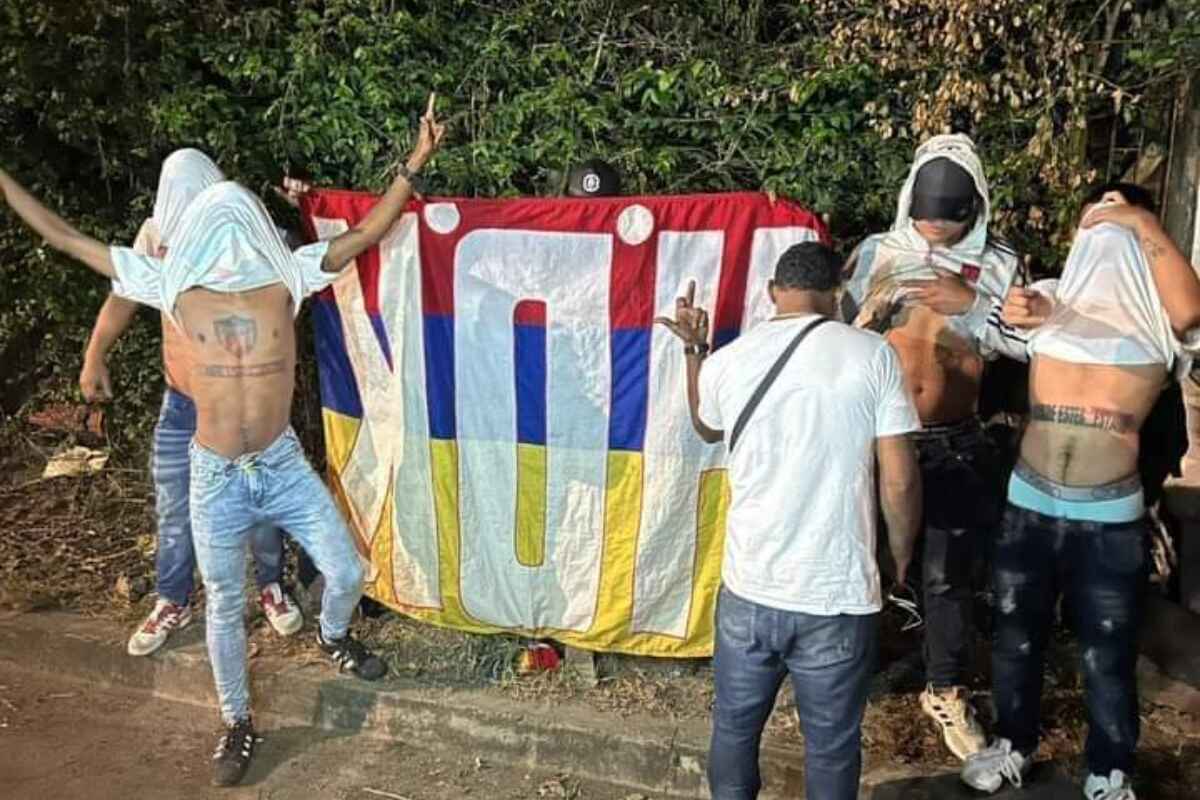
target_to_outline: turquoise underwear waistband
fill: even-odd
[[[1019,462],[1012,473],[1008,489],[1008,499],[1013,505],[1049,516],[1066,519],[1107,523],[1120,523],[1138,520],[1145,515],[1143,491],[1137,474],[1112,483],[1090,487],[1077,487],[1062,485],[1035,472],[1025,462]]]

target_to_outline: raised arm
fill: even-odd
[[[107,245],[80,232],[55,213],[47,208],[6,172],[0,168],[0,190],[5,202],[27,225],[44,238],[51,247],[76,259],[103,275],[112,278],[116,276]]]
[[[699,413],[700,399],[700,372],[703,361],[709,349],[707,312],[694,306],[696,285],[693,280],[689,285],[686,296],[677,298],[675,319],[657,317],[655,323],[663,325],[684,342],[687,376],[687,398],[691,422],[696,433],[707,443],[716,443],[723,439],[725,432],[708,427],[702,420]]]
[[[1175,334],[1182,337],[1200,325],[1200,279],[1187,259],[1163,229],[1156,216],[1149,210],[1128,204],[1119,192],[1110,192],[1086,213],[1081,223],[1082,227],[1089,228],[1104,222],[1111,222],[1132,230],[1137,237],[1143,254],[1150,268],[1158,294]]]
[[[386,193],[364,218],[350,230],[332,240],[322,263],[322,269],[327,272],[339,272],[359,254],[378,243],[392,226],[413,194],[412,179],[435,153],[440,144],[445,131],[445,125],[437,122],[434,114],[435,94],[431,94],[427,109],[420,121],[420,131],[417,144],[404,167],[393,181]]]

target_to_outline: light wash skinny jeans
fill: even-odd
[[[286,530],[310,556],[325,578],[320,627],[326,641],[346,635],[353,611],[361,596],[364,573],[348,527],[324,483],[308,463],[294,431],[290,427],[264,450],[231,460],[193,441],[191,445],[191,512],[194,546],[206,593],[208,650],[223,719],[228,725],[249,716],[246,640],[243,618],[245,562],[248,535],[264,522]]]

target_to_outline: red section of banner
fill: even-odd
[[[754,230],[773,227],[809,227],[826,243],[830,242],[826,228],[817,216],[788,200],[771,201],[760,193],[730,193],[714,195],[651,196],[585,199],[565,198],[527,198],[506,200],[432,199],[411,202],[407,210],[418,212],[424,314],[452,316],[454,305],[454,253],[459,243],[468,233],[488,229],[613,234],[611,306],[613,329],[647,328],[652,324],[658,234],[663,231],[720,230],[724,232],[723,277],[712,318],[714,330],[738,330],[744,305],[750,239]],[[342,219],[353,227],[378,201],[375,195],[341,190],[317,190],[301,200],[311,236],[310,217]],[[374,248],[359,257],[359,275],[368,312],[378,310],[378,250]],[[653,228],[641,239],[636,231],[622,235],[622,215],[635,205],[648,210]]]

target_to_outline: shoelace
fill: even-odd
[[[1007,778],[1015,788],[1022,788],[1023,776],[1014,756],[1011,751],[1004,755],[1003,759],[1000,766],[1000,772],[1001,776]]]
[[[1093,795],[1092,800],[1136,800],[1135,793],[1128,787],[1123,786],[1119,787],[1114,787],[1107,790],[1101,790],[1101,792]]]
[[[887,601],[905,614],[905,620],[901,628],[902,633],[922,627],[924,623],[916,597],[916,591],[906,584],[895,584],[887,595]]]

